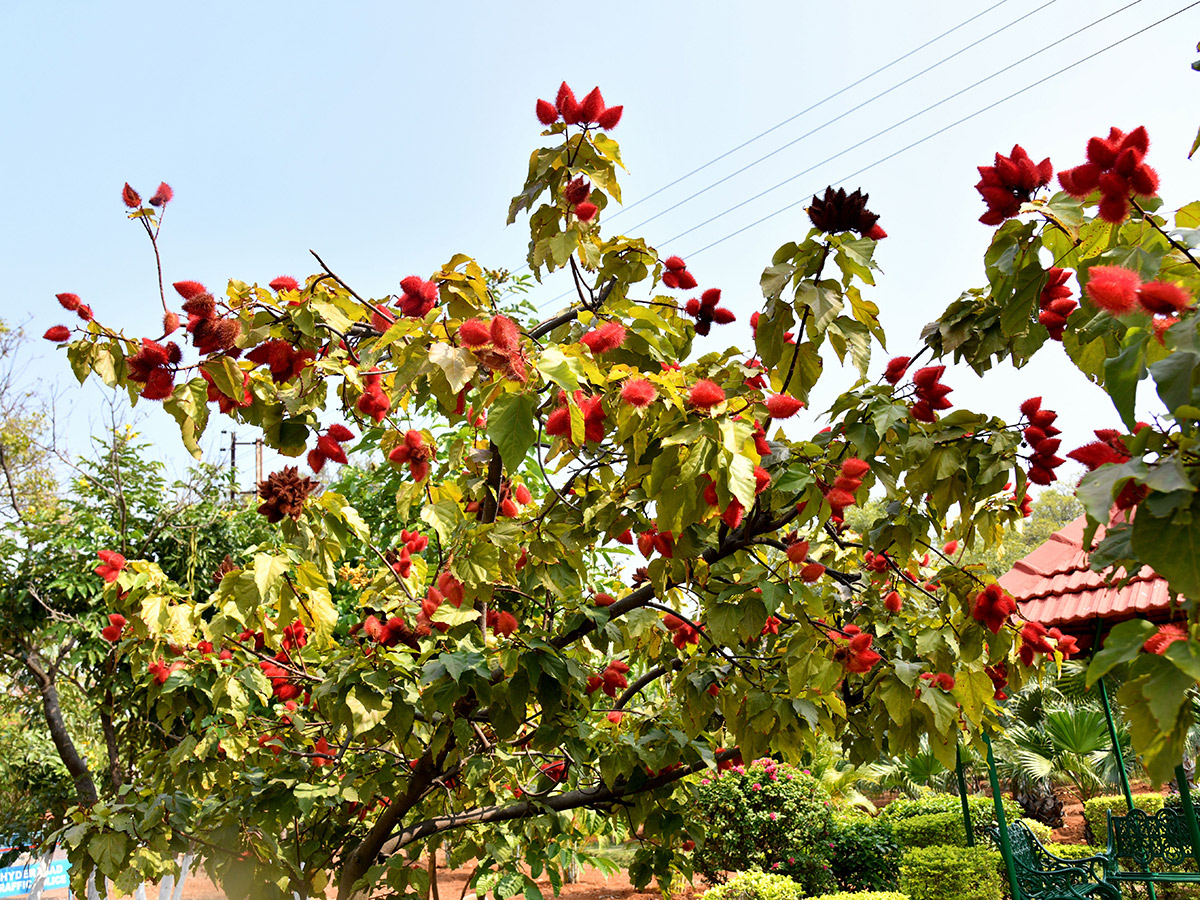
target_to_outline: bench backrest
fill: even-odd
[[[1167,807],[1150,814],[1138,808],[1118,816],[1108,811],[1108,822],[1110,853],[1123,862],[1122,869],[1131,862],[1138,871],[1160,871],[1164,869],[1176,871],[1196,871],[1196,862],[1189,833],[1182,809],[1177,807]]]

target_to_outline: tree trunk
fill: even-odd
[[[97,801],[98,795],[92,775],[86,763],[79,753],[65,725],[54,680],[47,672],[36,650],[27,650],[22,657],[22,661],[35,679],[42,699],[43,713],[55,747],[75,785],[77,796],[81,806],[91,806]]]

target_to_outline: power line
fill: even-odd
[[[1039,49],[908,116],[809,167],[746,199],[716,215],[676,235],[663,243],[668,244],[786,185],[808,173],[902,126],[960,96],[1056,47],[1065,42],[1144,1],[1132,0],[1126,5],[1103,16],[1061,38],[1056,39]]]
[[[846,181],[857,176],[990,110],[1138,36],[1195,7],[1200,5],[1200,0],[1196,1],[1056,71],[1016,91],[913,142],[838,180]],[[714,247],[735,236],[807,201],[801,199],[785,206],[689,254],[694,256]]]
[[[1047,0],[1042,6],[1022,15],[988,34],[946,56],[918,72],[891,86],[764,155],[734,171],[637,224],[630,228],[634,231],[683,205],[819,132],[955,58],[1011,28],[1026,21],[1034,15],[1054,4],[1058,0]]]
[[[1006,72],[1142,2],[1142,0],[1134,0],[1124,6],[1101,17],[1040,49],[864,139],[666,240],[662,244],[667,245],[786,185],[819,167],[835,160],[858,148]],[[1198,0],[1169,15],[1026,86],[863,167],[836,181],[844,182],[889,160],[1046,82],[1150,30],[1200,4]],[[775,211],[689,254],[694,256],[807,201],[808,192],[802,198]],[[569,289],[537,306],[539,311],[574,293]]]
[[[688,179],[733,154],[869,80],[1003,5],[1010,0],[1000,0],[998,2],[923,43],[855,81],[719,155],[636,201],[624,207],[607,218],[610,221]]]

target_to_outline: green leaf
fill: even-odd
[[[163,407],[178,423],[184,445],[194,458],[201,459],[202,452],[199,442],[208,421],[207,386],[203,378],[198,377],[188,382],[176,386],[171,396],[164,400]]]
[[[536,439],[534,412],[536,401],[534,395],[522,393],[508,393],[500,396],[488,410],[487,429],[488,437],[499,449],[503,463],[510,473],[517,472]]]
[[[1155,383],[1157,392],[1167,409],[1173,413],[1178,407],[1190,403],[1196,367],[1200,359],[1200,354],[1189,351],[1178,351],[1160,360],[1149,367],[1149,372]]]
[[[457,684],[464,673],[472,671],[481,674],[487,674],[487,668],[483,656],[477,651],[460,650],[452,653],[443,653],[437,658]]]
[[[351,717],[354,737],[371,730],[383,720],[391,709],[392,703],[390,698],[370,690],[364,685],[354,685],[347,694],[344,701]]]
[[[238,366],[234,360],[224,354],[207,360],[201,365],[201,369],[211,377],[216,387],[225,397],[240,401],[245,397],[245,386],[243,370]]]
[[[253,571],[254,583],[261,601],[266,603],[274,587],[281,579],[288,566],[288,558],[259,553],[255,556],[252,567]]]
[[[431,618],[433,622],[439,622],[455,626],[476,620],[480,617],[480,613],[471,607],[465,606],[458,608],[448,603],[443,603],[434,613]]]
[[[1135,658],[1141,653],[1143,645],[1147,639],[1157,632],[1157,626],[1143,619],[1133,619],[1114,626],[1106,638],[1103,648],[1095,653],[1087,670],[1086,683],[1089,688],[1105,674],[1117,665]]]
[[[537,370],[564,390],[573,391],[579,389],[579,378],[583,373],[578,360],[567,358],[558,346],[550,345],[541,354],[536,363]]]
[[[1146,374],[1145,358],[1146,344],[1149,334],[1145,329],[1134,326],[1129,328],[1122,342],[1122,350],[1117,356],[1107,360],[1104,366],[1106,390],[1126,427],[1131,431],[1137,425],[1134,411],[1137,384]]]
[[[1200,505],[1194,497],[1191,506],[1169,518],[1158,518],[1148,515],[1148,510],[1140,510],[1134,521],[1132,547],[1140,560],[1168,580],[1171,589],[1188,597],[1200,597]]]
[[[457,394],[471,381],[477,371],[477,367],[474,356],[467,348],[453,347],[446,343],[436,342],[429,349],[429,361],[441,369],[452,391]]]

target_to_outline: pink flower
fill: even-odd
[[[768,814],[771,821],[775,821],[778,817],[776,812],[772,812]]]
[[[752,784],[752,790],[757,791],[761,791],[762,787],[760,783],[756,782]]]

